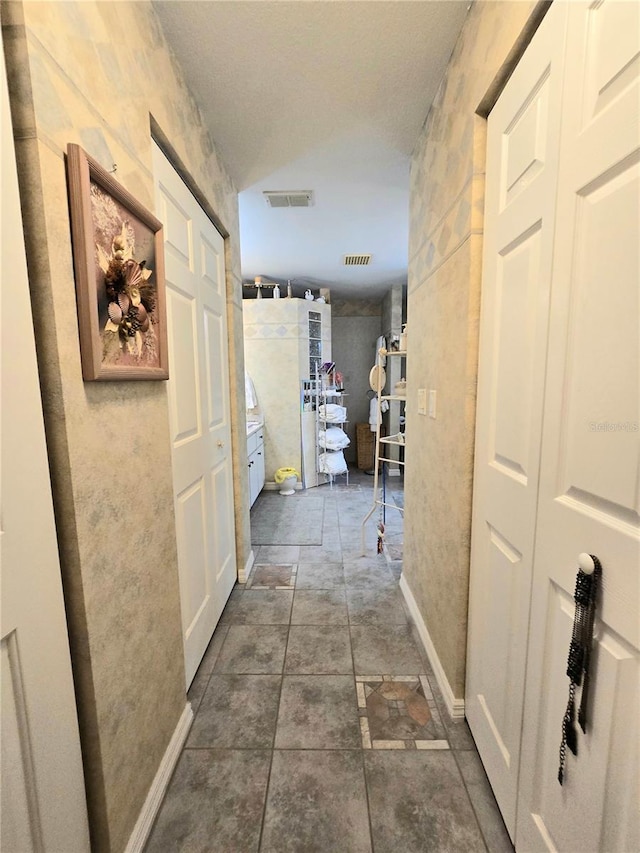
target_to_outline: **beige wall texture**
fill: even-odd
[[[107,169],[117,164],[116,178],[148,208],[154,210],[150,123],[151,113],[228,232],[227,249],[232,400],[241,408],[234,440],[236,459],[246,456],[237,197],[163,37],[150,2],[2,2],[2,17],[21,189],[41,380],[84,758],[93,850],[123,851],[186,702],[181,632],[166,390],[165,382],[82,382],[64,156],[68,142],[78,143]],[[236,491],[238,558],[243,563],[250,550],[245,477]]]
[[[463,698],[464,692],[477,360],[480,298],[485,152],[485,122],[475,112],[505,63],[535,7],[535,2],[490,2],[478,0],[472,6],[413,155],[411,171],[409,269],[408,281],[407,454],[405,536],[403,571],[417,603],[455,698]],[[421,388],[437,390],[437,419],[417,415],[417,390]]]
[[[381,314],[382,310],[381,302],[370,300],[354,301],[335,300],[332,305],[332,335],[333,357],[338,371],[343,374],[346,391],[345,403],[349,420],[345,427],[351,443],[344,451],[345,458],[351,466],[355,465],[357,458],[356,423],[368,423],[369,415],[369,373],[375,362],[375,342],[382,332]]]

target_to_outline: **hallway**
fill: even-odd
[[[323,501],[322,545],[254,545],[257,560],[246,587],[237,584],[188,694],[196,717],[148,844],[146,853],[232,853],[258,851],[338,853],[456,851],[512,851],[466,723],[449,719],[430,668],[408,618],[398,584],[401,565],[376,554],[375,520],[368,524],[366,557],[360,556],[360,522],[372,502],[372,478],[354,471],[348,485],[325,486],[286,498],[263,492],[260,501]],[[391,543],[402,539],[401,513],[387,511],[386,535]],[[389,491],[399,503],[403,499],[401,481]]]

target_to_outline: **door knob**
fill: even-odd
[[[223,441],[219,439],[217,442],[217,446],[220,448],[222,448],[224,445]]]
[[[581,553],[578,557],[578,565],[585,575],[592,575],[595,570],[595,565],[594,558],[590,555],[586,553]]]

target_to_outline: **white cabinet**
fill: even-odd
[[[264,439],[263,427],[259,426],[247,436],[247,448],[250,506],[252,506],[264,486],[265,480]]]

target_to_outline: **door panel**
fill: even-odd
[[[228,571],[228,563],[233,552],[233,520],[231,512],[232,505],[224,501],[218,501],[215,506],[214,529],[215,534],[214,541],[216,552],[216,558],[215,562],[217,569],[216,581],[220,580]],[[223,463],[212,471],[214,494],[222,494],[228,492],[230,487],[228,467]]]
[[[558,180],[556,231],[534,572],[518,816],[517,847],[524,850],[626,851],[640,849],[638,767],[640,704],[640,619],[639,428],[639,304],[640,270],[638,266],[640,127],[638,119],[640,38],[637,4],[604,3],[571,4],[563,123]],[[578,553],[596,554],[604,566],[595,633],[587,732],[578,732],[578,755],[567,754],[564,786],[557,782],[558,750],[568,690],[566,664],[574,610],[573,598]]]
[[[559,462],[562,475],[562,491],[591,508],[597,508],[615,518],[638,516],[638,434],[626,427],[637,421],[638,351],[638,282],[640,278],[640,259],[638,253],[640,181],[640,168],[637,164],[616,175],[605,175],[592,187],[578,193],[574,242],[575,253],[572,304],[568,328],[567,368],[571,373],[567,391],[567,415],[563,425],[563,443]]]
[[[208,400],[208,425],[210,430],[224,425],[226,410],[225,403],[226,387],[219,379],[223,368],[224,350],[222,343],[222,332],[225,326],[224,319],[210,309],[205,309],[205,329]]]
[[[510,246],[505,247],[497,261],[496,304],[496,347],[494,351],[495,371],[493,379],[494,401],[491,423],[493,430],[493,456],[492,467],[500,468],[503,475],[514,478],[519,485],[527,486],[531,447],[532,396],[535,387],[531,381],[535,369],[537,316],[536,303],[540,271],[540,250],[541,230],[539,221]]]
[[[551,266],[555,212],[554,198],[562,88],[562,55],[565,31],[565,9],[563,3],[555,21],[546,18],[489,117],[487,132],[487,184],[473,519],[466,698],[466,715],[511,838],[515,836],[515,823],[538,476]]]
[[[170,377],[168,387],[175,504],[187,686],[191,682],[236,579],[234,514],[230,419],[224,256],[224,241],[181,179],[158,148],[154,144],[154,158],[159,216],[165,224]]]
[[[176,522],[179,546],[179,567],[181,587],[186,593],[181,598],[183,621],[186,634],[190,634],[193,629],[193,623],[209,596],[206,568],[208,560],[208,554],[206,526],[206,500],[204,484],[200,478],[176,497]]]
[[[174,449],[188,441],[199,438],[201,434],[199,394],[199,375],[196,369],[197,361],[197,325],[196,318],[197,306],[194,299],[172,289],[168,295],[167,303],[168,318],[169,357],[177,374],[182,377],[181,383],[173,383],[169,390],[169,401],[171,432]]]

